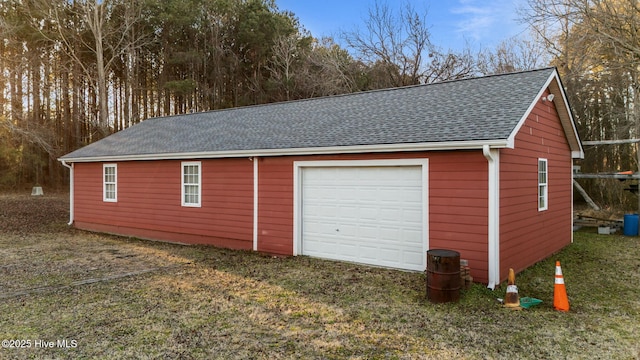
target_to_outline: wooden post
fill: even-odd
[[[573,184],[578,191],[592,208],[597,211],[601,210],[601,209],[589,196],[586,192],[576,180],[574,178],[573,183]]]

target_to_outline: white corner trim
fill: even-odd
[[[69,221],[66,225],[72,225],[74,221],[74,164],[68,165],[64,160],[60,162],[62,163],[62,165],[70,169],[70,173],[69,194],[70,204]]]
[[[294,161],[293,166],[294,166],[293,171],[293,256],[301,255],[302,228],[301,224],[302,218],[301,187],[302,165],[298,162]]]
[[[571,214],[574,214],[574,183],[575,179],[574,177],[573,166],[570,166],[570,169],[569,169],[572,182],[571,183],[570,187],[569,192],[571,195]],[[575,243],[574,242],[574,238],[573,221],[570,222],[571,244]],[[573,165],[573,161],[571,161],[571,165]]]
[[[500,149],[491,149],[488,144],[483,147],[483,153],[488,161],[488,287],[493,290],[500,282],[500,230],[499,226],[500,212],[500,171],[499,167],[500,163],[499,157]]]
[[[258,250],[258,194],[259,196],[258,189],[258,167],[259,157],[252,157],[253,165],[253,250],[256,251]]]
[[[429,250],[429,206],[428,201],[429,197],[428,188],[429,170],[428,166],[429,162],[427,158],[418,158],[408,159],[403,159],[363,160],[344,160],[294,161],[293,178],[294,193],[293,196],[294,205],[293,220],[293,256],[302,255],[302,169],[310,167],[377,167],[386,166],[390,167],[395,166],[421,166],[422,172],[422,182],[423,186],[422,197],[422,210],[424,221],[422,225],[423,237],[423,252],[425,255],[425,267],[426,265],[426,251]]]

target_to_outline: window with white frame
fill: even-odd
[[[182,162],[182,206],[197,207],[201,206],[201,162]]]
[[[108,202],[117,202],[117,164],[103,164],[103,201]]]
[[[547,159],[538,159],[538,210],[540,211],[547,210],[548,206],[548,163]]]

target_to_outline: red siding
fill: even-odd
[[[118,202],[102,202],[102,163],[76,163],[74,172],[75,188],[74,210],[76,227],[91,230],[184,243],[201,243],[234,248],[251,249],[253,233],[253,164],[245,158],[240,159],[202,160],[202,207],[181,207],[181,161],[141,161],[117,163]]]
[[[430,219],[429,230],[430,235],[429,242],[430,248],[441,248],[459,251],[462,259],[467,259],[475,281],[487,282],[488,256],[488,163],[480,151],[458,151],[454,152],[435,152],[430,154],[429,173],[430,177],[429,190]]]
[[[429,248],[444,248],[459,251],[463,259],[468,259],[475,280],[487,282],[487,238],[488,234],[487,225],[487,186],[487,161],[480,151],[458,151],[452,152],[409,153],[389,154],[368,154],[264,158],[259,160],[259,228],[258,251],[287,255],[293,254],[293,161],[330,160],[355,160],[417,158],[429,158],[429,163],[429,244]]]
[[[102,202],[102,163],[75,163],[75,223],[78,228],[175,242],[208,244],[241,249],[252,249],[253,234],[253,162],[242,158],[202,160],[202,208],[181,207],[180,161],[139,161],[118,163],[118,203]],[[258,159],[259,177],[258,251],[286,255],[293,254],[293,161],[429,158],[429,214],[429,248],[443,248],[457,250],[469,263],[475,281],[487,282],[488,264],[488,173],[488,164],[480,150],[410,153],[272,157]],[[570,151],[554,109],[547,104],[539,103],[517,135],[514,149],[502,149],[500,158],[501,182],[500,254],[501,278],[505,278],[510,266],[519,271],[559,250],[571,241],[571,163]],[[537,211],[537,158],[547,158],[549,162],[549,210]]]
[[[251,249],[253,234],[253,163],[244,158],[202,160],[202,208],[181,207],[180,161],[142,161],[118,163],[118,203],[102,202],[102,163],[75,163],[75,224],[77,228],[174,242],[207,244],[242,249]],[[293,253],[293,161],[429,158],[429,216],[429,247],[459,250],[463,259],[468,259],[474,279],[487,282],[487,162],[480,151],[445,152],[275,157],[258,159],[259,175],[258,251],[289,256]]]
[[[258,222],[258,251],[286,255],[293,255],[293,162],[291,157],[275,157],[273,158],[260,158],[258,164]]]
[[[572,193],[572,165],[571,152],[553,103],[539,101],[515,138],[515,149],[506,149],[501,151],[500,160],[501,194],[500,217],[500,267],[501,279],[506,279],[509,267],[519,271],[547,257],[571,243],[572,229],[571,199]],[[538,212],[538,178],[537,174],[539,157],[548,159],[548,210]]]

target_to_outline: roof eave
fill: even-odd
[[[413,143],[403,144],[388,144],[341,146],[301,148],[271,149],[262,149],[219,151],[191,152],[156,154],[142,154],[107,156],[83,157],[63,157],[57,160],[68,163],[97,162],[136,161],[167,160],[228,158],[251,157],[288,156],[315,155],[327,155],[361,153],[402,152],[430,151],[463,150],[481,149],[485,144],[495,149],[508,147],[508,139],[495,139],[493,140],[481,140],[446,142]]]
[[[580,159],[584,158],[584,153],[581,141],[577,131],[575,121],[569,107],[567,96],[562,85],[558,72],[554,69],[552,73],[516,126],[513,130],[508,139],[508,148],[515,148],[515,138],[541,97],[548,88],[553,95],[560,97],[554,100],[563,129],[572,153],[572,158],[576,159]]]
[[[584,159],[584,153],[581,149],[580,151],[572,151],[572,158],[575,159]]]

